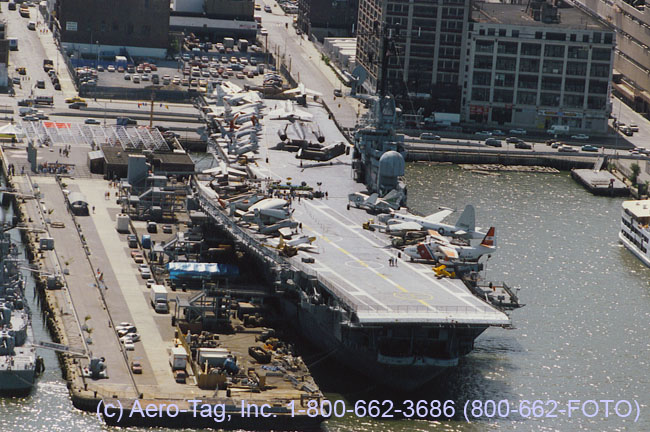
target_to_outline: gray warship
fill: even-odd
[[[30,310],[25,297],[25,282],[19,266],[21,262],[16,245],[12,243],[7,227],[3,227],[3,231],[0,235],[0,393],[4,396],[18,396],[28,393],[34,385],[37,377],[43,370],[42,358],[37,357],[33,341]]]

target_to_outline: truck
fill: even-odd
[[[11,51],[15,51],[18,50],[18,39],[14,38],[8,38],[9,48]]]
[[[563,125],[552,125],[547,131],[547,133],[555,135],[558,134],[568,134],[570,129],[569,126]]]
[[[170,364],[173,370],[185,370],[186,368],[188,355],[185,349],[181,346],[176,346],[171,349],[171,353],[169,359]]]
[[[238,42],[238,50],[243,53],[243,52],[247,52],[248,48],[248,41],[245,39],[239,39]]]
[[[229,37],[223,39],[223,44],[225,48],[230,48],[230,49],[234,48],[234,39]]]
[[[150,296],[150,300],[152,305],[157,313],[167,313],[169,309],[168,310],[167,295],[167,290],[163,285],[155,284],[151,286]]]
[[[49,59],[44,59],[43,62],[43,69],[47,74],[52,68],[53,70],[54,66],[53,60]]]
[[[34,102],[35,104],[44,105],[53,105],[54,101],[52,96],[36,96],[35,100],[34,98]]]

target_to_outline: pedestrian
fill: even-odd
[[[92,206],[92,211],[94,215],[95,212],[95,206]]]
[[[392,267],[392,257],[389,257],[389,267]]]

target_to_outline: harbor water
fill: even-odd
[[[450,166],[431,166],[427,164],[412,164],[407,167],[408,201],[413,210],[421,214],[434,213],[440,205],[461,210],[468,203],[475,204],[478,224],[481,228],[496,227],[498,251],[486,261],[485,278],[502,281],[519,290],[520,300],[527,306],[512,313],[514,329],[490,328],[476,340],[475,348],[454,371],[414,394],[398,395],[380,390],[337,365],[309,358],[322,389],[330,399],[344,399],[351,408],[357,400],[393,398],[396,410],[404,399],[453,401],[456,413],[452,419],[407,420],[358,418],[351,414],[325,422],[324,428],[333,431],[533,431],[650,431],[650,384],[647,372],[650,355],[650,339],[647,328],[650,317],[650,271],[618,243],[622,199],[592,196],[570,178],[569,173],[553,174],[507,173],[496,176],[481,175]],[[0,399],[0,431],[91,431],[110,430],[93,415],[75,410],[72,406],[54,354],[45,350],[46,372],[30,396],[22,399]],[[507,401],[510,413],[501,402],[501,412],[468,423],[462,414],[464,403],[476,400],[487,406],[487,401]],[[536,419],[531,411],[524,419],[517,411],[524,400],[545,402],[543,411]],[[630,401],[635,412],[623,419],[614,411],[614,404],[620,400]],[[35,306],[34,325],[37,341],[49,337]],[[636,403],[640,404],[640,415],[635,423]],[[626,414],[628,408],[622,403],[619,413]],[[606,414],[604,400],[611,400]],[[27,287],[31,299],[33,282]],[[568,413],[568,405],[579,408]]]

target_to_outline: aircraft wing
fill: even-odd
[[[454,250],[456,249],[445,246],[438,246],[438,250],[444,255],[447,260],[454,259],[458,259],[459,257],[457,250]]]
[[[418,222],[412,222],[408,221],[408,222],[393,223],[388,225],[388,231],[396,232],[407,231],[418,231],[422,229],[422,227]]]
[[[440,223],[441,221],[452,213],[453,213],[453,210],[442,210],[438,212],[430,215],[424,218],[427,222],[434,223]]]
[[[293,117],[297,117],[303,120],[310,120],[313,116],[312,114],[302,110],[296,109],[294,109],[292,114],[295,116]]]
[[[437,231],[433,230],[428,230],[428,234],[432,237],[436,239],[437,241],[442,242],[446,244],[450,244],[449,243],[448,239],[439,234]]]

